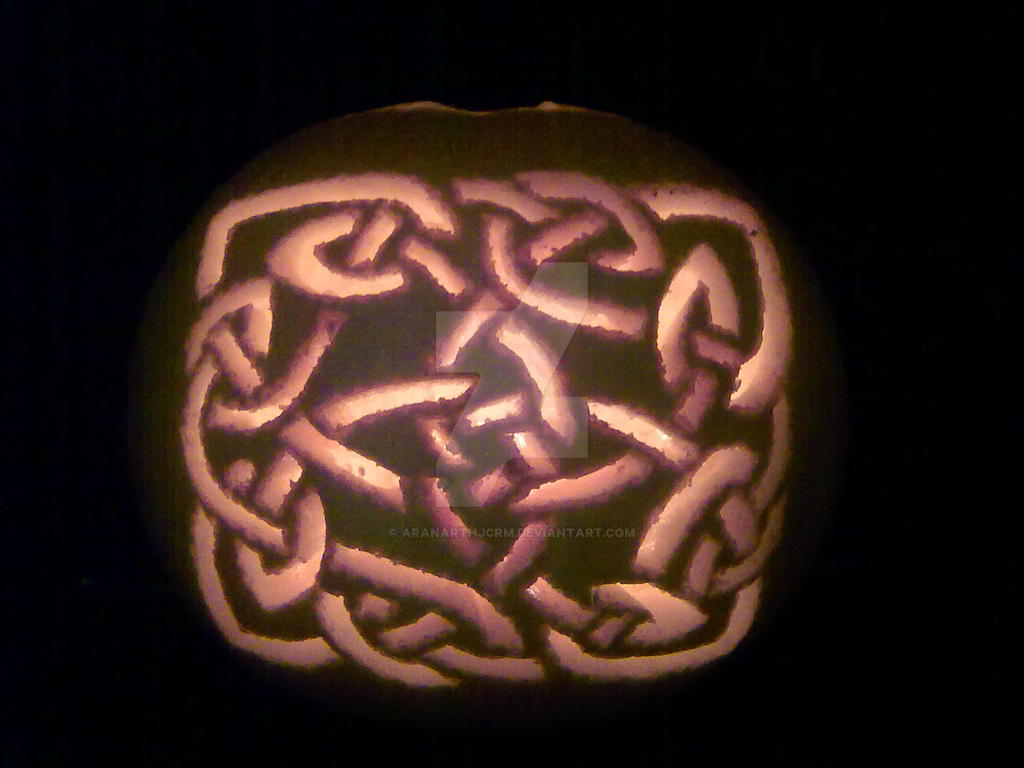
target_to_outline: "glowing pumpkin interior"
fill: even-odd
[[[565,677],[588,681],[646,681],[701,667],[735,650],[757,617],[790,505],[795,400],[793,279],[781,260],[774,226],[702,159],[617,117],[551,106],[479,116],[416,104],[347,118],[298,137],[247,168],[210,206],[181,246],[156,303],[160,342],[150,343],[148,427],[162,454],[148,472],[185,489],[163,500],[161,524],[216,626],[231,644],[268,662],[312,669],[357,666],[381,678],[419,688],[448,687],[479,679],[534,685]]]

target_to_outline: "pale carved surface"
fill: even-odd
[[[449,686],[474,677],[531,683],[562,673],[589,680],[645,680],[699,666],[729,653],[747,633],[759,605],[762,570],[781,533],[790,432],[786,382],[792,326],[780,265],[764,224],[750,206],[715,190],[682,185],[623,188],[577,173],[535,171],[509,179],[456,179],[437,189],[414,177],[374,173],[311,181],[232,201],[209,221],[196,278],[199,311],[183,354],[190,380],[181,428],[185,463],[197,499],[192,528],[194,561],[202,595],[218,627],[233,645],[271,661],[305,667],[354,663],[381,677],[418,687]],[[438,312],[451,312],[417,378],[363,382],[357,389],[326,391],[309,386],[329,349],[345,342],[346,309],[407,293],[416,285],[432,290]],[[565,518],[648,483],[659,473],[673,479],[633,538],[629,578],[592,585],[591,594],[570,596],[546,568],[544,554]],[[347,510],[327,508],[327,485],[333,498],[359,497],[361,513],[400,521],[414,502],[438,532],[459,578],[393,557],[333,535],[328,521]],[[589,392],[585,371],[563,370],[559,359],[573,334],[594,335],[612,359],[631,344],[651,348],[669,408],[663,413]],[[683,253],[666,253],[664,229],[693,221],[716,222],[741,234],[758,296],[743,303],[714,247],[701,241]],[[438,470],[411,477],[351,445],[353,432],[384,418],[411,421]],[[233,280],[228,267],[230,243],[245,224],[286,211],[301,219],[258,256],[260,274]],[[298,295],[316,309],[316,320],[273,377],[267,373],[278,324]],[[518,375],[506,392],[479,395],[482,371],[465,362],[471,347],[511,363]],[[470,509],[497,510],[519,522],[516,534],[500,552],[465,520]],[[715,408],[762,429],[768,441],[702,437],[701,426]],[[619,444],[607,461],[587,462],[587,429]],[[622,298],[588,295],[588,269],[621,287]],[[646,307],[627,299],[630,287],[649,280],[663,287]],[[295,617],[303,635],[285,634],[273,620],[281,611]],[[743,313],[756,314],[753,342],[740,343]],[[231,457],[211,459],[210,440],[230,441]],[[611,227],[626,237],[611,247],[600,236]],[[270,456],[247,452],[257,442],[272,446]]]

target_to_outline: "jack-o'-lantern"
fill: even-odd
[[[738,647],[790,571],[783,533],[810,529],[832,461],[813,425],[828,427],[832,402],[818,370],[825,321],[806,313],[808,284],[773,221],[715,167],[680,144],[614,116],[552,105],[480,115],[420,103],[343,118],[306,132],[254,162],[218,193],[180,245],[155,297],[142,339],[146,478],[162,534],[210,618],[227,642],[255,658],[320,674],[352,669],[414,689],[450,688],[478,681],[540,687],[553,680],[638,682],[677,676],[723,658]]]

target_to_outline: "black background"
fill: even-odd
[[[343,763],[362,753],[480,766],[501,757],[679,761],[710,758],[729,765],[770,757],[801,765],[997,757],[1013,711],[1004,695],[1016,686],[1018,669],[1011,645],[1013,542],[1019,505],[1008,440],[1018,420],[1012,347],[997,338],[1012,322],[1007,290],[1017,282],[1013,179],[1019,163],[1003,142],[1014,135],[1016,18],[1009,11],[953,15],[728,8],[712,14],[689,6],[628,4],[616,9],[503,6],[410,9],[286,3],[274,8],[154,4],[8,5],[0,32],[5,142],[3,201],[11,223],[3,253],[7,310],[4,445],[13,474],[4,491],[11,575],[5,583],[4,751],[11,765],[103,757],[119,761]],[[762,636],[737,661],[666,698],[639,701],[615,712],[524,724],[491,716],[453,723],[434,710],[421,715],[312,700],[240,661],[191,611],[152,552],[127,470],[125,407],[131,347],[147,294],[167,253],[210,192],[253,156],[296,130],[341,114],[425,98],[471,110],[530,105],[549,100],[618,113],[678,137],[719,161],[768,202],[802,247],[833,311],[844,358],[850,426],[840,499],[809,577]]]

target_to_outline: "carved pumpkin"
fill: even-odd
[[[414,104],[340,119],[298,136],[252,164],[214,198],[176,252],[145,331],[147,475],[161,534],[212,621],[231,645],[268,662],[320,671],[355,668],[415,688],[452,687],[478,679],[535,686],[566,677],[588,682],[653,680],[692,670],[724,657],[743,641],[780,579],[772,564],[784,530],[806,525],[793,476],[828,477],[827,455],[800,451],[799,415],[829,409],[802,349],[809,347],[796,308],[806,280],[783,252],[778,229],[703,158],[617,117],[551,105],[484,115]]]

